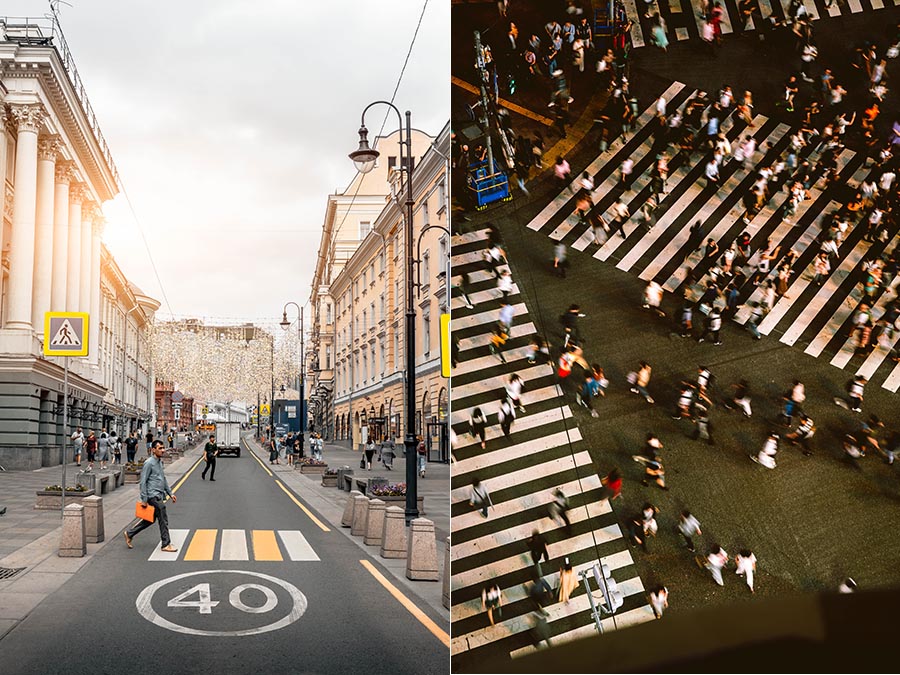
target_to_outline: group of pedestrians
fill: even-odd
[[[99,463],[100,470],[106,470],[110,464],[117,465],[122,464],[122,455],[124,449],[127,463],[134,462],[139,441],[136,432],[132,431],[126,438],[120,437],[114,429],[108,432],[106,428],[101,429],[98,437],[93,430],[89,430],[86,436],[83,427],[77,427],[70,437],[73,448],[73,458],[78,467],[82,466],[82,458],[86,460],[87,466],[83,471],[87,473],[93,471],[95,461]]]

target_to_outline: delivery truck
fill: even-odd
[[[238,421],[221,421],[216,423],[216,441],[220,455],[231,453],[240,458],[241,450],[240,445],[241,423]]]

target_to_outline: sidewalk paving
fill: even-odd
[[[418,478],[418,497],[424,497],[424,517],[435,523],[438,563],[441,574],[437,582],[413,581],[406,578],[406,559],[383,559],[376,548],[364,545],[362,537],[351,537],[349,528],[341,528],[341,521],[349,493],[333,487],[322,487],[320,475],[305,475],[285,464],[268,465],[268,455],[251,435],[244,438],[253,443],[254,452],[278,478],[288,485],[323,516],[331,525],[359,547],[368,556],[383,566],[404,589],[424,602],[446,622],[444,627],[449,631],[450,611],[442,606],[442,587],[446,540],[450,532],[450,464],[427,463],[425,478]],[[405,460],[401,455],[402,445],[398,449],[391,472],[386,470],[374,458],[372,471],[360,470],[359,464],[362,453],[331,444],[324,444],[323,459],[331,469],[347,466],[354,470],[354,476],[383,477],[392,483],[405,482]]]

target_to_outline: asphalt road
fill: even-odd
[[[134,538],[134,550],[127,549],[121,532],[106,533],[113,538],[79,574],[53,594],[0,643],[0,670],[6,673],[163,673],[213,672],[334,673],[437,673],[448,671],[447,649],[385,589],[361,561],[360,550],[305,504],[308,513],[296,505],[267,472],[266,467],[245,449],[240,458],[220,457],[215,482],[201,481],[202,460],[177,491],[178,503],[169,505],[170,528],[191,530],[175,562],[148,560],[160,541],[156,524]],[[247,542],[249,560],[222,560],[222,530],[239,530],[237,537]],[[140,614],[136,603],[143,592],[147,606],[162,619],[180,627],[161,627]],[[217,544],[204,553],[197,530],[214,530]],[[265,633],[258,629],[280,621],[286,626]],[[196,635],[184,629],[224,633],[220,635]],[[297,542],[293,555],[284,537]],[[208,584],[210,607],[202,607]],[[283,560],[258,560],[267,554]],[[265,537],[274,537],[271,545],[265,546]],[[253,530],[275,532],[252,535]],[[245,635],[227,635],[238,630]]]

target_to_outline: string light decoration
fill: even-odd
[[[296,382],[300,348],[298,335],[292,331],[273,333],[255,325],[223,326],[208,326],[197,320],[187,319],[176,321],[154,323],[149,330],[150,357],[157,380],[173,382],[178,390],[197,401],[236,403],[255,401],[260,393],[266,398],[273,384],[280,393],[281,384],[288,385]],[[299,392],[286,386],[284,397],[296,398]]]

